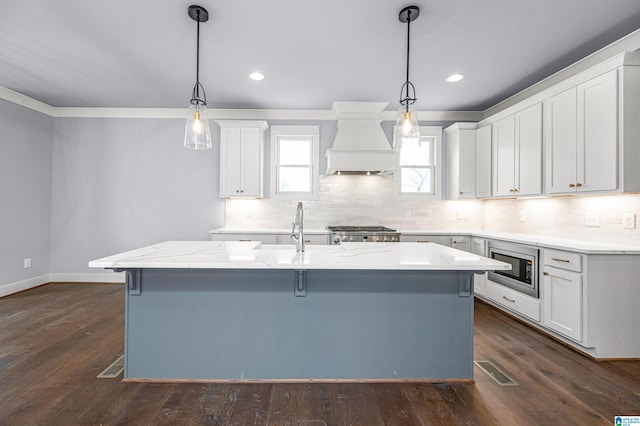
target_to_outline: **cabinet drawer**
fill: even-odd
[[[562,251],[549,249],[544,249],[544,255],[543,253],[544,263],[547,266],[552,266],[561,269],[578,272],[582,272],[582,255],[575,253]]]
[[[540,322],[540,301],[498,284],[488,279],[485,286],[485,293],[486,297],[507,308],[536,321]]]
[[[304,235],[305,244],[314,245],[329,245],[329,235],[319,235],[315,234],[313,235]],[[281,245],[294,244],[296,243],[291,239],[290,233],[285,235],[277,235],[277,244]]]
[[[259,241],[263,244],[277,244],[277,239],[276,235],[272,234],[246,234],[212,234],[210,238],[214,241]]]
[[[422,235],[400,234],[400,242],[413,242],[426,243],[430,242],[433,243],[448,246],[448,237],[443,235]]]

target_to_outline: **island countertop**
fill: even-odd
[[[120,269],[143,268],[208,269],[279,269],[302,270],[398,270],[451,271],[456,270],[467,271],[510,270],[508,264],[433,243],[345,243],[331,246],[309,245],[303,253],[296,253],[294,245],[263,245],[257,242],[195,241],[169,241],[90,261],[88,267]]]

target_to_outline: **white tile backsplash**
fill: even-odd
[[[622,216],[627,213],[633,213],[640,218],[640,194],[635,194],[507,200],[397,200],[393,198],[393,178],[389,176],[333,175],[320,177],[320,192],[318,200],[304,201],[305,213],[305,228],[323,228],[327,225],[383,225],[399,229],[434,230],[482,229],[494,231],[513,232],[592,241],[636,244],[640,242],[640,229],[623,229]],[[280,201],[271,199],[245,200],[228,199],[226,203],[226,227],[256,227],[289,228],[294,217],[297,201]],[[599,214],[601,227],[586,227],[585,220],[586,214]],[[526,221],[520,222],[522,212]]]
[[[393,199],[393,180],[391,176],[342,175],[320,176],[319,200],[304,201],[305,215],[305,228],[323,228],[327,225],[382,225],[400,229],[438,230],[462,228],[483,228],[483,203],[479,201],[397,200]],[[291,226],[297,201],[280,201],[271,199],[251,200],[228,199],[226,203],[226,227],[262,227],[285,228]],[[458,211],[463,212],[461,221],[455,218]]]

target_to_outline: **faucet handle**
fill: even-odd
[[[295,240],[298,238],[295,235],[295,230],[296,224],[297,223],[293,222],[292,223],[291,239]]]

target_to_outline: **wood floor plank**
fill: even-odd
[[[563,423],[598,425],[611,424],[616,414],[640,415],[640,361],[595,362],[483,303],[476,302],[474,358],[492,361],[518,382],[519,386],[500,386],[479,368],[474,368],[476,384],[454,383],[277,383],[236,384],[170,383],[122,383],[120,379],[96,379],[97,375],[123,353],[124,317],[124,289],[122,285],[102,284],[51,284],[0,299],[0,425],[144,424],[217,425],[247,424],[264,425],[483,425],[505,424],[532,425]]]

